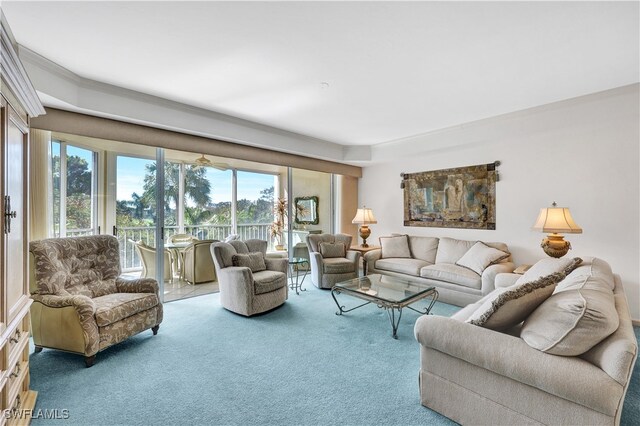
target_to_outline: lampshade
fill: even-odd
[[[571,215],[568,207],[557,207],[556,203],[554,202],[551,207],[541,209],[538,217],[532,229],[547,233],[582,233],[582,229],[576,224]]]
[[[371,209],[366,207],[357,209],[357,213],[352,221],[353,224],[375,224],[378,222],[375,218]]]

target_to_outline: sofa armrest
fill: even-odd
[[[265,258],[265,263],[268,270],[277,271],[287,274],[288,264],[288,259],[284,258]]]
[[[502,273],[508,273],[512,272],[515,268],[515,264],[512,262],[504,262],[488,266],[482,273],[482,282],[481,287],[482,295],[486,295],[495,289],[495,279],[497,274]]]
[[[152,293],[159,294],[159,286],[156,280],[151,278],[128,279],[116,278],[116,285],[118,292],[125,293]]]
[[[364,255],[364,260],[366,260],[367,261],[369,265],[374,265],[375,262],[381,258],[381,249],[377,249],[366,252]]]
[[[418,318],[414,327],[415,336],[420,344],[500,375],[537,388],[552,394],[611,415],[615,415],[618,403],[623,394],[623,387],[599,368],[577,357],[564,357],[547,354],[530,347],[520,338],[445,317],[428,315]]]
[[[515,284],[515,282],[523,275],[511,273],[498,273],[495,278],[495,288],[504,288],[509,287]]]

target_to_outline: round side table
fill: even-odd
[[[289,282],[289,286],[291,290],[295,290],[298,295],[300,291],[306,291],[306,289],[302,289],[302,285],[308,273],[310,264],[308,259],[304,258],[297,257],[293,257],[289,259],[289,269],[290,273]],[[299,267],[306,265],[305,271],[303,276],[300,281],[299,274]],[[294,280],[294,272],[295,274],[295,283]]]

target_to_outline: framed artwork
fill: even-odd
[[[318,206],[318,196],[311,196],[309,197],[294,197],[295,217],[295,223],[306,225],[316,225],[319,223]]]
[[[492,230],[496,228],[495,211],[495,185],[497,178],[496,168],[498,162],[488,164],[415,173],[402,174],[403,181],[401,186],[404,192],[404,226],[411,226],[477,229],[485,229]]]

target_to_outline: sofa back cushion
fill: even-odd
[[[431,264],[435,263],[439,243],[439,239],[434,237],[413,236],[409,236],[409,247],[413,258],[425,261]]]
[[[49,294],[65,296],[72,295],[82,295],[93,298],[117,292],[115,281],[120,274],[119,245],[116,237],[105,235],[65,238],[56,238],[30,242],[30,250],[33,255],[38,292],[44,295]]]
[[[323,242],[319,244],[319,252],[323,258],[344,258],[346,255],[346,247],[342,242],[334,243]]]
[[[435,263],[449,263],[454,264],[478,241],[469,241],[444,237],[439,239],[439,242],[436,256]]]
[[[531,346],[543,352],[564,356],[575,356],[583,354],[610,335],[619,327],[619,321],[613,293],[614,279],[609,265],[605,262],[597,259],[576,269],[559,284],[554,295],[542,304],[524,323],[521,334],[522,339]]]
[[[409,239],[408,235],[396,235],[398,236],[380,237],[379,239],[381,247],[381,258],[411,258],[411,252],[409,246]]]

